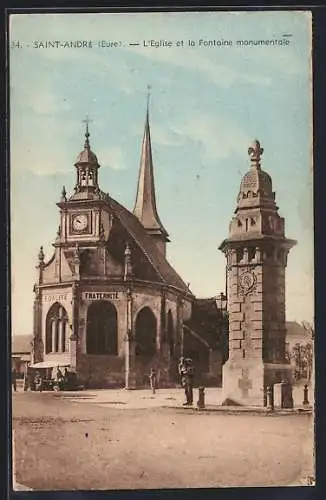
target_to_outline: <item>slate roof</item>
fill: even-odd
[[[114,215],[118,218],[123,226],[132,237],[147,257],[156,271],[162,283],[168,285],[175,287],[188,294],[193,297],[191,292],[186,284],[168,262],[165,257],[156,246],[152,239],[140,222],[137,217],[110,196],[108,202]]]
[[[14,335],[12,338],[12,354],[25,353],[30,353],[32,348],[31,349],[31,344],[33,336],[31,335]]]

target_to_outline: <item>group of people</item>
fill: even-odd
[[[178,367],[178,371],[182,386],[185,390],[185,394],[186,400],[184,405],[193,405],[193,394],[194,372],[194,368],[193,363],[191,358],[181,357],[179,361]],[[157,375],[155,369],[151,368],[149,378],[150,382],[150,386],[153,394],[155,394],[157,386]]]
[[[34,390],[41,392],[45,388],[49,387],[55,390],[63,390],[68,385],[69,381],[69,373],[67,367],[65,367],[63,372],[59,367],[54,367],[52,371],[50,382],[50,386],[47,385],[48,380],[42,376],[41,371],[34,371],[29,368],[27,363],[24,370],[23,387],[23,391]],[[18,376],[15,367],[12,371],[12,386],[14,391],[18,390],[17,389],[17,378]]]

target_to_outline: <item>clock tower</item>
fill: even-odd
[[[74,194],[67,200],[65,188],[63,189],[60,203],[57,204],[61,210],[61,219],[59,239],[61,243],[69,244],[79,242],[95,243],[101,239],[104,225],[102,219],[106,216],[103,212],[103,194],[99,188],[98,179],[98,171],[100,167],[96,156],[90,148],[89,138],[88,121],[86,121],[86,128],[84,149],[78,156],[75,163],[76,171],[76,184],[74,190]]]
[[[229,238],[223,241],[219,248],[225,255],[227,260],[227,286],[229,321],[229,358],[223,368],[223,396],[224,402],[259,405],[266,403],[266,389],[268,385],[280,382],[291,377],[291,369],[285,358],[285,272],[289,250],[297,243],[285,237],[285,221],[278,213],[270,175],[261,169],[261,156],[264,150],[256,139],[248,151],[251,165],[249,170],[242,179],[237,200],[237,206],[229,227]]]

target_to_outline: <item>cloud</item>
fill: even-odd
[[[113,146],[111,147],[102,148],[100,154],[99,159],[99,163],[103,166],[111,168],[115,170],[122,170],[126,169],[126,163],[125,156],[124,152],[122,148],[118,146]]]
[[[178,133],[174,130],[168,129],[170,128],[160,126],[156,123],[154,127],[152,127],[152,132],[151,137],[152,143],[162,146],[177,146],[182,144],[182,139]]]
[[[57,95],[49,88],[43,87],[37,93],[31,89],[25,92],[26,96],[25,105],[29,108],[36,113],[43,115],[55,114],[59,114],[62,112],[71,110],[72,106],[65,98],[61,98]]]
[[[174,128],[175,133],[182,137],[186,137],[192,141],[199,144],[204,150],[207,160],[211,161],[224,160],[233,155],[237,155],[243,158],[243,151],[245,151],[251,139],[244,131],[235,124],[225,119],[205,114],[198,114],[189,117],[187,120]]]
[[[260,85],[271,85],[271,78],[262,75],[261,66],[259,72],[255,72],[252,68],[248,71],[236,69],[236,65],[231,65],[223,63],[223,58],[221,54],[217,54],[215,58],[207,57],[207,54],[211,53],[212,49],[207,50],[203,49],[194,50],[190,48],[156,49],[141,47],[130,47],[128,50],[136,54],[155,60],[155,62],[161,62],[182,68],[194,73],[203,75],[207,80],[216,85],[224,87],[236,82],[242,82]],[[223,54],[224,58],[228,59],[227,55]]]
[[[21,120],[12,120],[11,125],[11,139],[10,158],[11,168],[14,173],[21,171],[30,171],[38,175],[47,175],[60,172],[65,173],[70,169],[76,158],[71,156],[71,147],[70,143],[71,139],[76,133],[76,122],[71,118],[67,117],[64,121],[50,114],[40,116],[34,110],[34,113],[17,114]],[[52,105],[54,101],[48,100],[48,106]],[[76,148],[76,157],[78,152]],[[12,116],[16,116],[13,112]]]

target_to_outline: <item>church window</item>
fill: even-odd
[[[242,224],[240,220],[238,218],[237,225],[238,227],[242,227]]]
[[[246,231],[248,231],[248,229],[249,223],[248,225],[249,221],[247,217],[245,222],[246,226]]]
[[[156,317],[152,311],[149,307],[144,307],[138,314],[136,319],[135,330],[135,340],[136,344],[135,353],[138,357],[139,356],[153,357],[156,353],[156,347],[157,325]]]
[[[250,221],[250,222],[253,227],[256,223],[255,219],[252,217],[251,216]]]
[[[106,355],[118,355],[118,342],[117,319],[117,312],[115,306],[111,303],[107,301],[95,301],[89,307],[87,313],[87,332],[86,334],[87,354]]]
[[[86,185],[86,172],[87,171],[83,170],[81,172],[81,185],[84,186]]]
[[[249,247],[248,250],[248,260],[250,261],[255,259],[256,249],[255,247]]]
[[[66,340],[68,327],[68,317],[65,308],[58,303],[55,303],[50,309],[47,315],[46,320],[46,334],[45,351],[46,353],[63,352],[67,351],[67,344]]]

